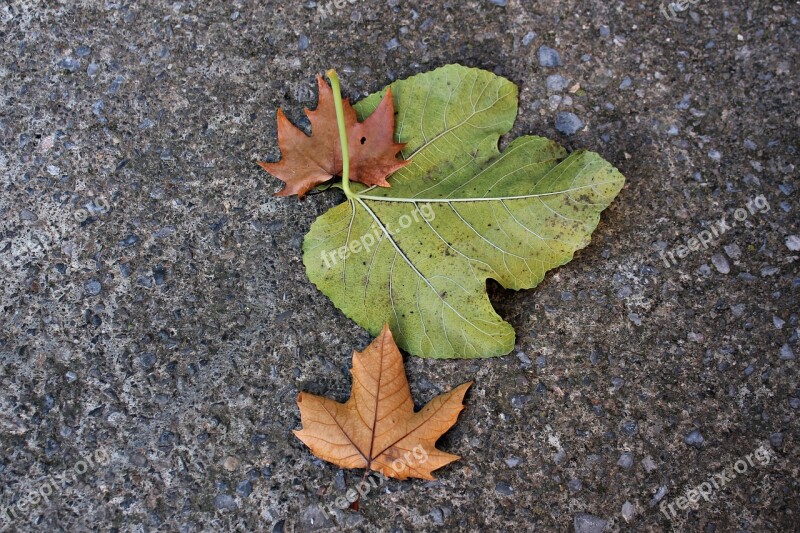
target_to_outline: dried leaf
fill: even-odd
[[[282,158],[278,163],[258,162],[263,168],[287,185],[276,195],[285,196],[296,194],[301,197],[314,187],[342,173],[341,147],[331,87],[318,75],[319,101],[315,111],[304,110],[311,124],[311,137],[307,135],[291,123],[280,108],[277,113],[278,137]],[[389,187],[386,177],[411,162],[396,159],[397,155],[404,145],[394,141],[394,104],[390,90],[364,122],[358,122],[356,112],[347,99],[343,101],[344,113],[350,159],[350,179],[371,186]]]
[[[438,450],[434,443],[455,423],[463,406],[462,401],[471,381],[433,399],[421,411],[415,411],[401,356],[387,324],[380,335],[362,352],[354,352],[352,373],[353,381],[351,398],[344,404],[322,397],[303,392],[298,396],[303,428],[293,433],[306,444],[316,456],[344,468],[362,468],[377,471],[388,477],[403,479],[410,477],[432,480],[431,472],[456,460],[458,456]]]

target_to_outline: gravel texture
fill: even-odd
[[[800,8],[796,2],[699,0],[673,12],[663,2],[400,1],[28,1],[12,0],[1,4],[0,121],[0,531],[312,531],[318,529],[376,531],[793,531],[800,523],[798,480],[798,347],[800,215],[798,173]],[[455,62],[495,71],[520,85],[520,112],[512,135],[533,133],[599,152],[626,174],[628,184],[604,215],[590,245],[533,290],[511,292],[489,284],[493,303],[518,331],[517,349],[507,357],[478,361],[406,360],[414,397],[419,404],[461,382],[475,379],[459,422],[438,444],[463,458],[438,472],[438,481],[380,481],[356,511],[327,510],[362,478],[315,459],[290,431],[299,427],[298,390],[347,399],[351,351],[367,346],[370,336],[342,314],[307,280],[300,257],[301,240],[315,217],[342,200],[334,191],[301,201],[273,197],[280,184],[257,167],[256,160],[277,160],[276,109],[303,125],[303,107],[315,106],[314,75],[335,66],[354,101],[400,78]]]

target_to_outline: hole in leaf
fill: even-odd
[[[361,144],[364,145],[366,141],[366,137],[362,137],[360,141]]]

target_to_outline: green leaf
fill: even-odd
[[[401,156],[414,162],[390,176],[391,188],[370,188],[353,182],[353,196],[316,219],[305,239],[303,260],[311,280],[342,311],[375,336],[388,321],[399,345],[411,354],[434,358],[487,357],[508,354],[514,347],[515,332],[493,309],[486,292],[487,277],[510,289],[534,288],[549,270],[570,261],[575,251],[586,246],[602,212],[624,186],[624,176],[596,153],[578,150],[570,155],[554,141],[534,136],[517,137],[501,154],[498,149],[499,137],[511,130],[517,111],[517,87],[509,81],[484,70],[451,65],[392,84],[396,113],[396,138],[406,144]],[[361,121],[374,110],[386,89],[355,104]]]

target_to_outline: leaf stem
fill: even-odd
[[[338,128],[340,139],[341,151],[343,168],[342,173],[342,187],[348,199],[352,199],[354,195],[350,189],[349,180],[350,168],[347,133],[345,127],[342,98],[338,75],[334,69],[331,69],[326,72],[326,76],[330,79],[333,93]]]

